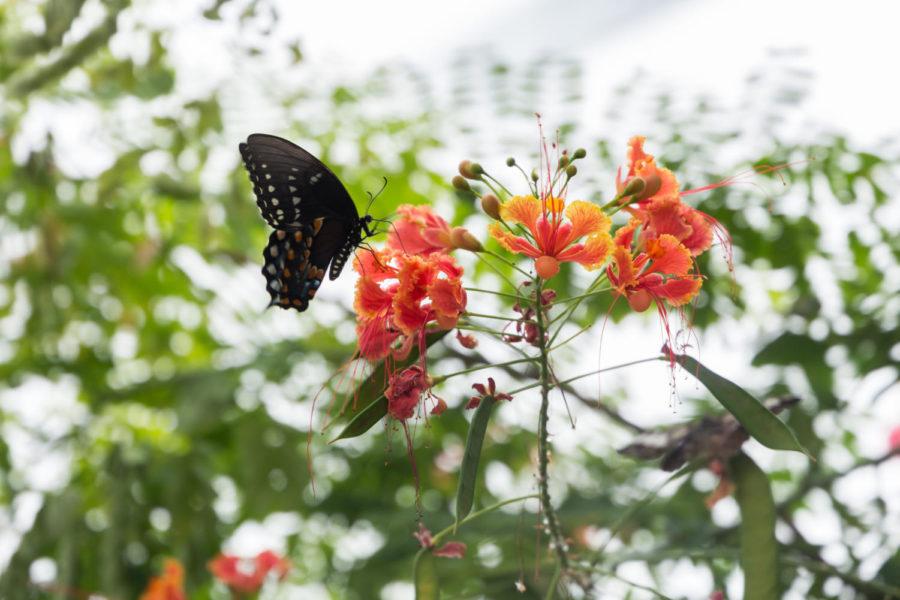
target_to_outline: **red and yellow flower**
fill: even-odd
[[[715,233],[727,245],[729,239],[727,233],[714,218],[682,202],[681,196],[695,190],[680,191],[680,185],[672,172],[658,166],[653,155],[648,154],[643,150],[644,136],[635,136],[629,141],[628,158],[628,167],[625,179],[621,178],[621,168],[617,176],[617,190],[621,194],[637,176],[645,183],[640,192],[622,197],[622,202],[626,204],[624,210],[633,215],[628,224],[616,233],[616,244],[626,245],[643,240],[655,239],[663,235],[672,235],[694,256],[698,256],[710,248]],[[639,230],[639,240],[633,240],[633,235]]]
[[[220,554],[209,563],[208,567],[215,577],[224,583],[236,594],[250,594],[258,592],[268,577],[273,576],[280,580],[285,578],[291,566],[288,560],[269,550],[262,552],[252,559],[243,559],[232,555]]]
[[[140,597],[140,600],[186,600],[187,597],[183,588],[184,572],[183,568],[179,562],[173,559],[167,559],[164,563],[162,575],[152,578],[144,592]]]
[[[500,215],[505,223],[522,226],[522,236],[507,230],[499,223],[492,223],[488,231],[503,247],[512,252],[526,255],[534,259],[537,274],[544,279],[549,279],[558,273],[560,262],[575,262],[590,270],[600,268],[609,256],[613,245],[609,232],[611,222],[598,205],[578,199],[566,205],[565,199],[548,196],[539,199],[532,196],[515,196],[500,205]]]
[[[674,236],[664,234],[657,238],[647,241],[645,250],[635,256],[630,248],[619,244],[613,252],[613,260],[607,268],[607,276],[617,293],[626,297],[629,304],[635,311],[641,312],[647,309],[653,301],[665,300],[672,306],[681,306],[689,302],[698,292],[702,284],[700,276],[693,272],[693,263],[690,252]]]
[[[482,245],[464,227],[451,227],[443,218],[436,214],[428,206],[403,204],[397,208],[398,218],[394,220],[388,233],[386,245],[390,249],[410,255],[423,255],[435,252],[445,252],[460,248],[472,251],[479,251]]]
[[[360,355],[370,360],[379,360],[391,354],[395,343],[399,340],[399,351],[394,353],[398,359],[408,354],[412,343],[424,335],[425,327],[433,324],[437,329],[448,330],[454,327],[466,306],[467,299],[462,283],[463,270],[450,255],[436,252],[426,255],[410,255],[389,250],[358,252],[354,266],[360,276],[357,282],[354,306],[358,317],[357,327]]]

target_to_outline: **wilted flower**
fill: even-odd
[[[492,223],[488,231],[507,250],[534,258],[537,275],[547,280],[559,273],[559,262],[577,262],[589,270],[600,268],[608,257],[613,245],[609,234],[610,220],[597,205],[586,201],[576,200],[567,205],[564,199],[546,195],[539,200],[533,196],[516,196],[501,204],[500,215],[505,222],[524,226],[523,236],[508,231],[499,223]]]
[[[258,592],[270,574],[280,580],[284,578],[290,568],[290,564],[286,559],[271,551],[267,550],[259,554],[253,559],[243,559],[236,556],[220,554],[209,563],[208,567],[215,577],[224,583],[236,594],[242,593],[247,594]]]
[[[144,592],[140,597],[140,600],[186,600],[187,598],[183,588],[184,570],[180,563],[173,559],[167,559],[164,563],[162,575],[152,578]]]
[[[496,400],[512,400],[513,398],[510,394],[497,392],[495,382],[493,378],[489,377],[487,386],[480,383],[473,384],[472,387],[479,395],[471,397],[466,406],[467,409],[473,409],[478,407],[483,399],[490,396]]]
[[[446,558],[464,558],[467,548],[465,543],[452,541],[445,544],[439,548],[435,548],[431,532],[420,522],[418,531],[413,533],[413,537],[415,537],[422,548],[430,550],[434,556]]]

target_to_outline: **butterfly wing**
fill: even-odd
[[[348,192],[334,173],[313,155],[293,143],[278,137],[265,134],[251,134],[246,142],[238,146],[253,185],[257,203],[266,221],[275,229],[285,229],[299,226],[320,217],[345,221],[349,227],[359,221],[359,214]]]
[[[264,251],[263,271],[272,305],[304,311],[319,288],[330,263],[330,279],[336,278],[359,239],[359,216],[355,205],[339,179],[319,160],[298,146],[281,138],[264,134],[253,134],[239,148],[254,189],[258,206],[267,222],[275,228]]]

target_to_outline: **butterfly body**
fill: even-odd
[[[330,280],[337,278],[353,252],[372,232],[367,225],[373,220],[369,215],[360,216],[348,192],[334,173],[314,156],[293,143],[278,137],[264,134],[251,134],[245,142],[238,146],[252,183],[257,203],[264,218],[274,229],[263,252],[264,260],[263,272],[272,305],[304,311],[319,288],[327,270]]]

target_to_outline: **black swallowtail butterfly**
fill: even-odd
[[[374,234],[368,227],[373,218],[368,215],[361,218],[351,197],[336,175],[324,164],[304,149],[280,137],[264,134],[251,134],[239,149],[253,185],[257,203],[265,220],[274,228],[264,252],[263,271],[272,305],[304,311],[320,286],[327,268],[331,281],[338,277],[351,254],[365,238]]]

